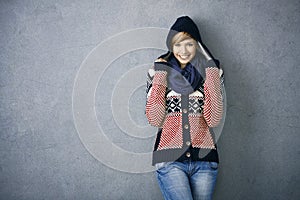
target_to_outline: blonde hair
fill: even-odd
[[[198,43],[189,33],[185,32],[180,32],[175,35],[173,37],[171,41],[171,46],[173,49],[174,44],[178,43],[186,39],[193,39],[196,45],[197,50],[199,51],[200,49],[200,47]]]

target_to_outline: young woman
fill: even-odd
[[[187,16],[183,16],[178,18],[172,26],[167,38],[166,43],[169,51],[165,54],[161,56],[154,62],[154,66],[149,69],[147,80],[147,92],[146,115],[150,124],[154,126],[158,127],[158,131],[153,153],[153,163],[156,167],[156,172],[159,185],[163,195],[166,200],[207,200],[212,198],[214,188],[218,171],[218,164],[219,162],[217,148],[211,127],[217,126],[222,117],[223,106],[222,99],[221,84],[222,70],[220,70],[218,60],[214,59],[206,46],[202,43],[199,31],[195,23]]]

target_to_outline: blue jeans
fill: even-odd
[[[156,173],[159,185],[165,200],[211,200],[213,193],[217,177],[218,169],[218,163],[214,162],[200,161],[192,161],[188,161],[180,162],[165,162],[156,164]]]

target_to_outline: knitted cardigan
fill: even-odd
[[[214,139],[214,135],[211,128],[217,126],[222,117],[223,108],[221,88],[221,78],[223,78],[223,71],[216,67],[214,62],[212,60],[205,62],[205,80],[203,84],[191,94],[187,95],[179,94],[167,86],[167,71],[161,70],[155,70],[153,65],[148,71],[147,78],[147,91],[146,114],[149,123],[154,126],[158,127],[158,130],[154,147],[152,164],[161,162],[178,161],[182,161],[188,159],[195,161],[199,160],[219,162],[217,148]]]

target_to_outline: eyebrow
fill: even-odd
[[[176,44],[184,42],[185,43],[193,43],[193,39],[186,39],[180,42],[174,43]]]

